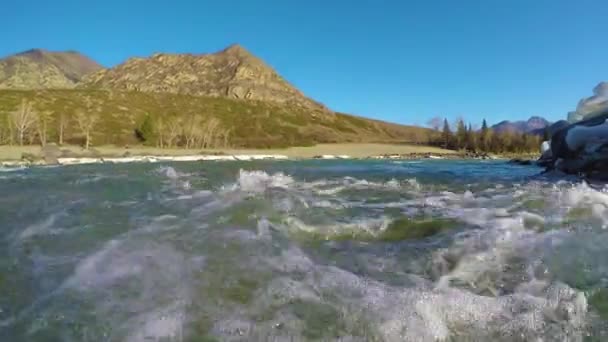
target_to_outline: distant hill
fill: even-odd
[[[56,52],[39,49],[30,50],[0,59],[0,89],[35,89],[58,88],[73,88],[86,75],[99,70],[102,68],[98,63],[79,53],[74,51]]]
[[[75,52],[51,52],[43,50],[33,50],[4,59],[0,75],[0,143],[8,141],[11,131],[9,112],[14,112],[24,103],[31,103],[34,111],[45,115],[45,125],[50,142],[57,139],[58,127],[63,127],[63,142],[82,143],[84,133],[80,129],[87,117],[91,117],[93,145],[106,144],[140,144],[207,147],[225,144],[231,147],[282,147],[337,142],[405,142],[426,143],[437,133],[425,128],[387,123],[332,111],[302,93],[261,60],[239,45],[233,45],[221,51],[209,54],[156,54],[148,58],[132,58],[112,68],[104,69],[89,59]],[[39,134],[33,125],[24,136],[27,142],[35,143]]]
[[[78,87],[83,88],[93,88],[192,95],[199,96],[222,97],[245,100],[262,101],[299,106],[314,109],[323,109],[322,105],[307,97],[283,78],[273,69],[240,45],[233,45],[221,51],[210,54],[156,54],[148,58],[131,58],[124,63],[112,68],[102,70],[86,77]]]
[[[545,128],[550,125],[550,122],[543,118],[538,116],[534,116],[526,121],[503,121],[497,124],[492,126],[491,129],[497,132],[504,132],[509,131],[519,133],[530,133],[540,135],[542,135]]]
[[[312,145],[318,143],[363,142],[389,142],[394,143],[407,142],[424,144],[437,133],[425,128],[393,124],[340,113],[263,101],[243,101],[220,97],[208,97],[166,93],[155,93],[109,90],[74,89],[70,90],[0,90],[0,142],[10,129],[6,124],[9,112],[15,111],[23,100],[31,101],[35,113],[48,113],[48,141],[58,141],[60,123],[63,119],[67,124],[64,130],[64,141],[73,144],[83,144],[83,134],[78,125],[78,113],[97,117],[93,126],[93,146],[105,144],[143,144],[158,145],[160,132],[164,135],[173,135],[173,146],[184,146],[189,132],[208,129],[212,121],[215,138],[207,147],[236,147],[263,148]],[[138,131],[145,134],[146,141],[142,141]],[[164,143],[168,144],[168,137],[163,137]]]

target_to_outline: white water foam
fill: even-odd
[[[282,173],[277,173],[270,175],[263,171],[247,171],[241,169],[239,172],[237,183],[238,188],[242,191],[256,193],[260,193],[272,188],[280,188],[285,189],[294,183],[293,178]]]

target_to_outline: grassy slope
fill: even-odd
[[[427,141],[430,131],[421,127],[403,126],[365,119],[340,113],[332,114],[321,111],[312,111],[296,107],[285,107],[267,103],[239,101],[221,98],[211,98],[159,93],[126,92],[95,90],[50,90],[30,91],[0,90],[0,116],[16,109],[23,98],[33,100],[35,109],[51,112],[55,121],[61,111],[70,118],[76,110],[86,108],[85,102],[87,98],[98,108],[102,119],[95,129],[93,140],[94,145],[114,144],[118,145],[138,143],[133,132],[143,121],[145,116],[180,117],[185,119],[194,115],[201,115],[205,118],[215,117],[221,122],[222,128],[232,129],[230,145],[239,148],[264,148],[294,146],[308,146],[318,143],[370,142],[414,142],[423,143]],[[80,143],[82,138],[74,120],[70,120],[66,142],[74,144]],[[55,140],[57,123],[53,122],[49,125],[51,140]]]

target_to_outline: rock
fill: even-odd
[[[593,90],[594,95],[590,97],[582,99],[579,103],[575,111],[568,114],[568,121],[571,123],[575,123],[584,120],[590,119],[604,111],[608,110],[608,82],[600,82]]]
[[[592,118],[575,123],[559,130],[551,136],[551,149],[554,161],[560,158],[569,159],[576,158],[579,151],[583,146],[589,142],[608,141],[608,134],[605,130],[608,126],[604,127],[594,127],[602,125],[605,126],[605,123],[608,118],[608,109],[604,112],[593,116]]]
[[[588,119],[564,127],[555,131],[551,138],[550,149],[545,151],[538,163],[547,167],[547,170],[555,169],[568,174],[579,174],[594,175],[605,174],[608,170],[608,124],[606,120],[608,119],[608,108],[600,113],[594,113],[588,116]],[[546,145],[544,143],[541,149],[545,149]]]
[[[516,158],[511,160],[508,162],[512,164],[523,165],[531,165],[533,164],[532,160],[528,160]]]
[[[556,132],[569,126],[571,124],[567,121],[565,120],[561,120],[554,123],[548,127],[548,131],[549,135],[550,136],[554,135]]]
[[[21,160],[31,163],[36,162],[34,161],[40,160],[40,157],[34,154],[25,152],[27,153],[22,153]]]
[[[50,165],[54,165],[58,164],[58,158],[62,156],[62,152],[56,144],[52,143],[50,143],[41,148],[41,152],[43,160],[44,160],[45,164]]]

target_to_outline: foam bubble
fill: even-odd
[[[294,182],[293,178],[282,173],[278,173],[271,175],[263,171],[247,171],[240,169],[238,177],[238,186],[242,191],[249,192],[259,193],[271,188],[286,188]]]

